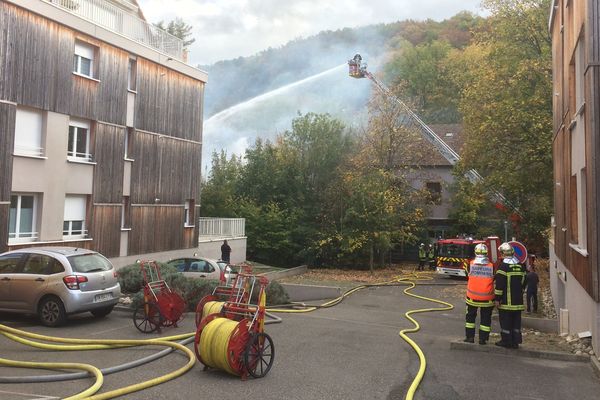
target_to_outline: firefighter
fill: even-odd
[[[475,324],[478,308],[480,312],[479,339],[479,344],[483,345],[487,344],[491,329],[491,318],[494,305],[494,267],[487,257],[488,251],[486,244],[481,243],[475,246],[475,259],[471,260],[469,267],[466,298],[467,311],[466,312],[466,323],[465,325],[466,337],[463,342],[474,343],[475,331]]]
[[[420,271],[424,270],[424,267],[427,261],[427,255],[424,243],[419,244],[418,254],[419,260],[418,270]]]
[[[509,243],[503,243],[498,249],[500,255],[503,259],[495,275],[495,304],[499,311],[499,320],[501,328],[501,340],[495,343],[498,346],[517,349],[522,342],[521,325],[521,313],[524,309],[523,296],[523,288],[526,286],[527,280],[525,269],[514,256],[514,250]]]
[[[434,248],[433,244],[429,244],[428,250],[427,252],[427,256],[429,268],[431,270],[435,270],[435,255]]]

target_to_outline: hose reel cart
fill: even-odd
[[[264,332],[266,297],[265,289],[269,281],[264,277],[251,277],[255,280],[259,280],[260,288],[258,305],[229,301],[224,303],[219,313],[213,313],[203,318],[198,327],[195,338],[194,345],[198,360],[207,368],[213,368],[222,370],[245,379],[249,376],[260,378],[266,376],[273,364],[275,351],[273,342],[270,336]]]
[[[213,313],[219,313],[223,304],[228,301],[234,303],[249,303],[249,298],[254,289],[256,279],[252,272],[252,268],[248,265],[242,265],[241,269],[230,285],[221,285],[216,287],[211,295],[204,296],[197,304],[195,318],[196,327],[198,327],[203,318]]]
[[[144,296],[144,303],[135,309],[133,316],[134,326],[143,333],[150,333],[158,330],[162,327],[175,326],[183,317],[186,306],[185,302],[179,294],[171,290],[165,281],[161,278],[159,265],[154,261],[143,261],[139,264],[143,274],[144,286],[143,285]]]

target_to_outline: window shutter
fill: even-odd
[[[85,220],[86,214],[86,202],[87,196],[83,195],[79,196],[66,196],[65,200],[64,215],[64,221],[81,221]]]

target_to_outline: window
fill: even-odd
[[[0,257],[0,274],[4,274],[13,273],[17,271],[20,261],[23,255],[22,253],[14,253],[6,255]]]
[[[585,101],[585,80],[584,75],[586,66],[585,65],[585,53],[584,40],[583,35],[578,41],[575,51],[575,93],[576,107],[575,112],[578,112],[583,105]]]
[[[92,157],[90,153],[90,123],[87,121],[71,119],[69,125],[68,150],[67,154],[69,159],[74,160],[92,162]]]
[[[579,233],[578,224],[578,204],[577,175],[572,175],[570,178],[570,186],[569,190],[570,196],[570,206],[569,204],[570,212],[570,242],[576,244],[578,243],[578,231]]]
[[[77,41],[76,43],[75,41],[74,59],[73,71],[77,74],[93,78],[95,73],[94,62],[96,50],[95,47],[85,43]]]
[[[30,241],[37,238],[37,232],[33,232],[36,226],[36,219],[37,199],[35,195],[31,194],[13,194],[11,198],[9,221],[9,242],[19,242]]]
[[[56,268],[54,264],[57,263],[60,265],[57,260],[51,257],[46,255],[36,254],[30,254],[25,262],[22,273],[31,274],[41,274],[48,275],[52,273],[57,273],[52,271]]]
[[[439,182],[426,182],[426,187],[429,192],[432,203],[437,205],[441,204],[441,190],[442,192],[441,183]]]
[[[121,223],[121,229],[130,229],[131,225],[130,224],[130,200],[129,196],[124,196],[122,202]]]
[[[132,140],[133,136],[134,128],[128,127],[125,134],[124,145],[124,158],[127,159],[131,159],[132,151]]]
[[[189,227],[195,226],[194,225],[194,200],[189,199],[191,200],[186,200],[185,205],[184,222],[184,226]]]
[[[74,237],[85,237],[87,232],[85,223],[86,215],[87,196],[83,195],[67,195],[65,199],[63,230],[63,237],[73,238]]]
[[[42,138],[43,132],[43,114],[41,111],[29,108],[17,107],[16,116],[14,154],[18,155],[33,156],[42,156],[43,154]]]
[[[137,63],[136,59],[129,58],[128,69],[128,90],[132,91],[136,91],[137,68]]]

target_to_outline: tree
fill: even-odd
[[[464,169],[476,168],[486,178],[485,190],[496,188],[520,209],[523,219],[519,225],[521,231],[519,236],[537,251],[546,247],[545,231],[550,219],[552,203],[552,155],[551,146],[552,124],[552,85],[551,48],[547,28],[548,15],[551,4],[550,0],[486,0],[482,3],[490,12],[488,30],[481,33],[476,37],[476,43],[466,48],[464,52],[452,54],[453,78],[461,88],[460,110],[463,116],[466,139],[463,155]]]
[[[210,174],[205,181],[201,183],[201,215],[207,217],[233,217],[235,212],[232,205],[237,195],[236,190],[242,168],[241,160],[234,154],[229,160],[224,150],[219,153],[215,152],[212,155],[212,165]]]
[[[162,20],[154,24],[157,27],[182,40],[183,42],[183,48],[186,49],[193,43],[195,42],[196,38],[191,38],[192,34],[193,27],[185,22],[179,17],[171,21],[165,26],[165,24]]]

